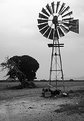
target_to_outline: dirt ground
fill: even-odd
[[[0,101],[0,121],[84,121],[84,90],[80,91],[81,90],[78,90],[74,92],[70,92],[68,97],[62,97],[60,96],[52,98],[45,98],[41,96],[41,89],[39,88],[40,89],[36,88],[38,89],[30,89],[28,95],[21,96],[3,100]],[[2,93],[5,94],[5,92]],[[17,92],[18,94],[18,91]]]

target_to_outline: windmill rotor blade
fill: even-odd
[[[54,34],[54,38],[58,40],[59,38],[58,32],[56,28],[54,31],[55,31]]]
[[[62,18],[72,14],[73,12],[72,11],[62,16]]]
[[[50,26],[47,26],[39,31],[43,34],[44,34],[49,27]]]
[[[50,26],[44,34],[45,37],[48,38],[51,28]]]
[[[67,18],[61,20],[63,21],[70,21],[74,19],[70,17],[71,18]]]
[[[38,25],[39,30],[40,29],[42,29],[47,26],[48,26],[48,23],[44,23],[46,24],[42,24]]]
[[[51,28],[51,33],[50,31],[49,39],[53,39],[54,31],[55,30]]]
[[[48,17],[40,13],[39,14],[39,18],[48,19]]]
[[[62,15],[71,8],[69,6],[65,8],[61,13],[61,15]]]
[[[62,3],[62,5],[59,11],[59,13],[60,15],[63,10],[65,6],[65,3]]]
[[[61,14],[65,9],[67,7],[63,6],[65,7],[59,12],[59,15],[61,15]]]
[[[64,34],[60,28],[59,26],[58,29],[59,35],[60,37],[64,36]]]
[[[50,31],[48,36],[48,40],[50,35],[50,34],[52,30],[52,28],[50,26]]]
[[[49,38],[52,28],[51,28],[53,24],[51,24],[44,34],[45,37]]]
[[[51,3],[53,14],[55,12],[54,7],[54,2]]]
[[[40,24],[48,22],[48,20],[38,19],[38,24]]]
[[[56,7],[56,14],[58,12],[59,4],[60,6],[60,1],[58,1]]]
[[[70,23],[62,22],[62,24],[69,28],[70,27]]]
[[[48,3],[46,6],[46,7],[50,14],[52,14],[52,11],[50,6],[49,5]]]
[[[69,29],[62,25],[60,25],[60,26],[65,33],[68,33],[69,31]]]
[[[42,7],[42,12],[49,17],[50,16],[47,11],[43,8]]]

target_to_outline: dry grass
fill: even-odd
[[[0,82],[0,100],[10,99],[18,97],[27,96],[34,96],[38,95],[41,96],[42,88],[43,88],[48,86],[48,82],[35,82],[35,83],[37,87],[35,88],[31,88],[33,89],[29,88],[21,89],[20,87],[20,83],[18,82]],[[72,92],[77,91],[81,93],[81,90],[84,90],[84,82],[83,81],[81,82],[65,82],[65,87],[66,91],[68,91],[72,90],[70,93],[72,94]],[[58,85],[59,89],[62,89],[62,82],[59,82]],[[51,83],[54,85],[55,85],[55,82]],[[76,96],[79,94],[75,93]],[[70,95],[72,96],[74,95]],[[33,93],[34,92],[36,93]]]
[[[42,96],[41,98],[42,88],[47,86],[47,82],[35,82],[37,88],[30,88],[20,89],[19,84],[21,83],[17,82],[3,82],[1,83],[0,84],[0,110],[2,110],[0,114],[0,121],[7,121],[8,118],[10,119],[8,121],[76,121],[84,121],[84,86],[84,82],[66,82],[66,91],[70,92],[68,97],[43,98]],[[61,86],[61,81],[59,84],[59,88],[63,88]],[[3,111],[7,112],[5,114],[4,112],[2,116],[2,111]],[[3,101],[1,100],[5,100],[5,102]],[[53,86],[55,83],[54,81]],[[72,115],[73,114],[75,115]]]

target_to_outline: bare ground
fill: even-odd
[[[80,89],[75,90],[70,92],[68,97],[62,97],[60,96],[52,98],[45,98],[41,96],[41,92],[42,88],[28,89],[10,90],[8,90],[0,91],[1,98],[0,105],[0,121],[84,121],[84,89],[82,86],[82,90]]]

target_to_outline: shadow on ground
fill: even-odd
[[[78,91],[71,92],[73,93],[72,96],[73,97],[75,98],[78,97],[78,101],[72,104],[64,104],[60,105],[60,106],[61,107],[53,112],[60,113],[66,113],[68,115],[77,114],[81,115],[84,114],[84,90],[76,90]],[[70,92],[70,94],[71,94],[71,93]]]
[[[30,86],[24,87],[20,85],[16,85],[18,86],[14,86],[5,88],[7,90],[15,90],[24,89],[27,88],[25,89],[29,88],[28,89],[36,88],[36,86]]]

